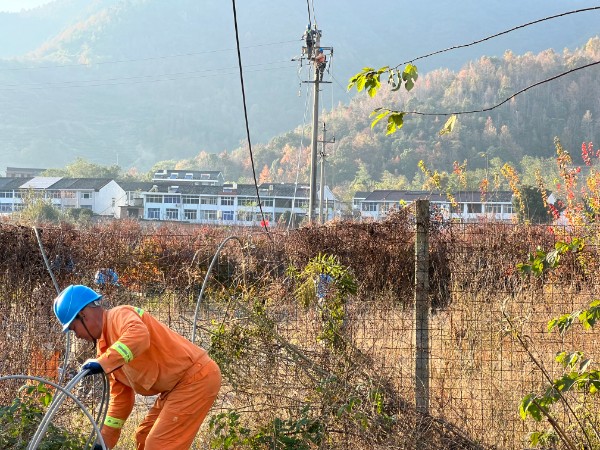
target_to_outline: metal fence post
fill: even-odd
[[[428,238],[429,222],[429,200],[418,200],[415,202],[416,216],[415,261],[415,305],[414,309],[415,327],[415,339],[414,343],[415,353],[415,404],[417,411],[427,414],[429,409],[429,358],[430,354],[429,341],[429,246]]]

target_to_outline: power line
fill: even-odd
[[[592,7],[569,11],[551,16],[546,17],[530,22],[523,24],[501,32],[492,35],[472,42],[467,44],[463,44],[436,51],[404,62],[397,65],[395,69],[418,60],[423,59],[442,53],[461,48],[472,46],[480,43],[523,28],[542,22],[561,17],[573,14],[592,11],[596,10],[600,10],[600,5],[595,7]]]
[[[198,79],[229,75],[233,75],[236,73],[226,72],[220,72],[218,73],[201,76],[195,76],[179,77],[156,79],[132,81],[137,78],[160,77],[165,75],[153,75],[116,79],[80,81],[62,82],[63,83],[74,83],[72,84],[60,86],[52,85],[50,83],[39,86],[16,85],[12,87],[6,88],[0,87],[0,92],[12,92],[22,90],[41,90],[50,88],[55,89],[65,89],[109,86],[130,85],[171,81]],[[296,65],[291,65],[286,61],[287,65],[254,70],[249,70],[248,73],[254,73],[259,72],[293,68]],[[73,84],[76,83],[90,83],[93,82],[97,84]],[[225,70],[233,70],[237,68],[229,68]],[[105,81],[118,81],[116,82],[103,82]],[[128,80],[122,82],[117,80]]]
[[[409,111],[405,112],[399,111],[394,111],[400,113],[427,116],[440,116],[461,115],[485,112],[493,110],[506,103],[517,96],[535,87],[549,82],[574,72],[600,64],[600,60],[595,62],[563,72],[559,74],[533,84],[524,88],[497,104],[493,106],[476,110],[452,112],[446,113],[427,113],[416,111]]]
[[[89,67],[97,65],[117,64],[135,62],[158,60],[173,58],[195,56],[222,52],[235,51],[235,48],[228,48],[226,49],[222,49],[208,50],[200,52],[182,53],[181,54],[165,55],[144,58],[132,59],[127,59],[108,61],[102,61],[90,63],[77,63],[57,65],[24,67],[8,68],[0,69],[0,71],[15,71],[30,70],[47,69],[71,67]],[[243,47],[245,49],[254,48],[291,43],[296,43],[298,39],[293,40],[283,41],[254,45]]]
[[[232,0],[233,14],[235,33],[238,61],[240,81],[241,85],[242,96],[246,133],[248,142],[249,152],[254,184],[257,196],[258,205],[262,218],[262,225],[270,239],[273,240],[269,232],[264,212],[262,208],[261,200],[257,180],[254,159],[252,151],[248,117],[246,99],[244,83],[243,68],[239,40],[236,6],[235,0]]]

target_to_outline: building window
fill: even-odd
[[[252,221],[253,219],[253,213],[250,211],[238,211],[237,218],[238,216],[238,221],[242,221],[243,222],[248,221]]]
[[[13,196],[13,192],[11,191],[3,191],[1,192],[0,193],[0,198],[12,198]]]
[[[154,219],[159,220],[160,218],[160,208],[148,208],[147,217],[149,219]]]
[[[217,205],[217,197],[202,197],[200,198],[200,202],[201,204],[212,205]]]
[[[513,214],[514,212],[514,208],[512,204],[507,204],[503,205],[503,212],[506,214]]]
[[[256,199],[251,197],[238,197],[238,206],[255,207],[259,204],[258,203]]]
[[[81,194],[81,198],[84,199],[91,199],[92,194],[89,192],[84,192],[82,193]]]
[[[74,191],[63,191],[62,194],[62,198],[68,199],[71,198],[75,198],[76,194]]]
[[[468,203],[467,206],[467,213],[470,214],[480,214],[482,211],[482,205],[479,203]]]
[[[261,199],[261,205],[264,207],[273,207],[274,201],[271,197],[270,199]]]
[[[362,205],[362,211],[369,212],[373,212],[377,211],[377,203],[373,202],[363,202]]]
[[[149,203],[162,203],[162,195],[147,195],[146,198],[146,202]]]
[[[190,210],[186,209],[185,211],[184,209],[184,216],[185,220],[197,220],[197,211],[195,210]]]
[[[166,219],[169,220],[178,220],[178,213],[179,213],[178,209],[167,208],[166,211]]]
[[[81,207],[80,205],[81,209],[87,209],[92,210],[92,205],[81,205]]]
[[[209,180],[210,178],[210,174],[207,174],[203,173],[200,175],[200,179],[203,180]]]
[[[181,197],[177,195],[165,195],[163,201],[165,203],[169,204],[173,204],[180,203],[180,201]]]
[[[278,208],[291,208],[292,204],[292,200],[290,199],[277,198],[276,200],[275,198],[275,207]]]
[[[488,214],[500,214],[501,212],[501,205],[499,204],[486,204],[485,207],[485,213]]]
[[[227,221],[233,221],[234,219],[234,212],[232,211],[223,211],[222,214],[222,220]]]
[[[296,199],[295,202],[295,207],[298,208],[307,208],[309,203],[307,199]]]
[[[194,196],[184,195],[182,198],[184,204],[199,204],[200,200],[199,196]]]
[[[214,210],[204,210],[200,212],[201,214],[201,219],[204,220],[216,220],[217,218],[217,212]]]
[[[13,209],[11,204],[0,204],[0,212],[12,212]]]
[[[176,173],[171,173],[169,177],[171,179],[178,179],[178,174]]]
[[[226,206],[230,206],[234,205],[234,197],[221,197],[221,203],[219,204]]]
[[[193,173],[186,173],[184,177],[187,180],[192,180],[193,178]]]

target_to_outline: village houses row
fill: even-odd
[[[103,178],[72,178],[39,176],[31,172],[37,169],[7,168],[7,177],[0,178],[0,214],[10,214],[23,208],[27,195],[42,195],[61,211],[71,208],[90,209],[94,215],[116,218],[131,218],[158,221],[178,221],[196,223],[249,226],[261,224],[263,220],[276,223],[287,222],[292,216],[295,223],[300,223],[307,215],[310,193],[308,186],[288,183],[261,183],[258,188],[262,209],[258,207],[257,189],[254,184],[225,183],[221,171],[162,170],[155,173],[151,182],[126,182]],[[480,192],[469,191],[454,193],[455,205],[451,204],[446,196],[423,191],[377,190],[370,192],[356,192],[350,212],[335,197],[329,188],[325,185],[323,210],[326,220],[349,215],[359,219],[381,220],[390,210],[409,204],[418,199],[429,199],[438,218],[446,220],[474,221],[485,217],[492,220],[511,221],[514,217],[511,192],[493,192],[483,198]]]

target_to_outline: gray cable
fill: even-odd
[[[233,239],[237,240],[241,247],[244,248],[243,244],[239,238],[235,236],[230,236],[223,240],[220,244],[210,264],[206,275],[205,276],[198,298],[196,306],[194,315],[192,333],[191,342],[195,344],[195,337],[196,333],[198,312],[209,277],[212,271],[214,265],[220,252],[224,246],[228,241]]]
[[[50,275],[57,293],[57,295],[60,294],[60,289],[55,277],[48,259],[43,246],[39,232],[37,227],[33,226],[33,230],[34,230],[41,253],[47,269]],[[70,333],[66,333],[65,351],[65,355],[62,368],[64,369],[59,372],[58,384],[62,384],[66,375],[67,367],[70,354]]]
[[[64,391],[70,392],[73,388],[88,372],[87,370],[79,373],[66,385],[59,395],[55,395],[48,409],[30,442],[30,443],[26,450],[37,450],[42,438],[47,430],[51,420],[60,406],[64,402],[66,395],[65,397]]]
[[[73,400],[84,413],[90,421],[98,437],[98,440],[103,450],[108,450],[101,435],[100,430],[93,417],[86,407],[77,397],[67,390],[67,387],[63,387],[58,384],[42,378],[34,376],[20,375],[12,375],[8,376],[0,377],[0,382],[7,380],[16,379],[31,380],[40,382],[51,386],[61,391],[62,394],[67,396]],[[80,372],[76,378],[78,378],[80,374],[86,375],[88,371]],[[48,415],[49,409],[46,415]]]

